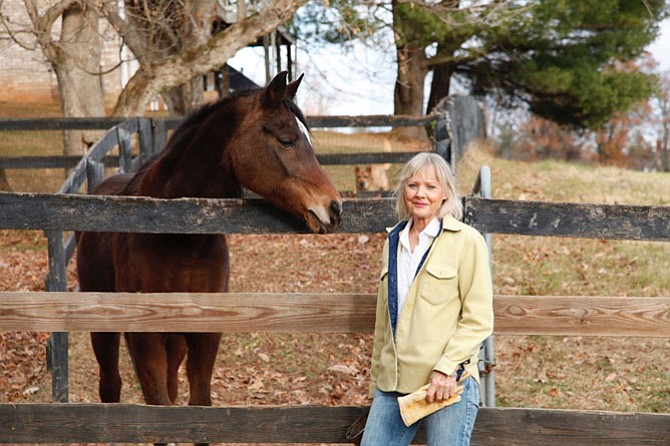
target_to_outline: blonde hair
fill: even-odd
[[[408,180],[424,169],[429,168],[431,169],[437,181],[446,193],[447,198],[439,209],[438,215],[441,219],[448,214],[459,220],[463,218],[463,209],[461,200],[456,189],[455,179],[450,167],[443,157],[435,153],[427,152],[421,152],[409,160],[402,168],[398,175],[394,193],[396,197],[396,212],[399,219],[404,220],[409,218],[410,214],[405,203],[403,191]]]

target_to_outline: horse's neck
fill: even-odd
[[[193,197],[202,198],[236,198],[241,196],[241,186],[234,174],[231,166],[226,163],[220,148],[215,146],[212,139],[203,141],[202,138],[188,141],[188,147],[176,149],[170,146],[166,147],[164,154],[156,159],[142,174],[139,189],[139,195],[143,195],[161,198]]]

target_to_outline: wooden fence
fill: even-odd
[[[61,194],[0,193],[0,229],[44,229],[49,236],[51,274],[47,293],[0,292],[0,330],[83,331],[178,331],[370,333],[374,319],[375,296],[351,294],[204,294],[66,293],[64,286],[64,267],[59,265],[72,247],[63,240],[63,230],[194,233],[286,233],[305,232],[301,225],[255,200],[160,199],[71,195],[87,177],[94,182],[102,159],[101,141],[81,163]],[[0,443],[202,442],[241,443],[346,443],[345,430],[366,408],[313,406],[277,407],[162,407],[128,404],[49,404],[0,404]],[[507,201],[465,196],[465,221],[485,233],[640,240],[670,241],[670,206],[629,206]],[[496,334],[670,337],[670,298],[495,296]],[[659,414],[487,407],[480,409],[472,445],[670,445],[670,414]],[[345,199],[341,233],[380,232],[394,221],[392,199]],[[139,121],[113,129],[120,147],[122,167],[134,164],[124,146],[130,132],[150,135],[150,127]],[[417,442],[426,439],[421,430]]]
[[[124,120],[117,118],[18,118],[14,119],[0,119],[0,131],[46,131],[69,130],[105,130],[115,127],[128,134],[135,133],[138,125],[142,126],[142,134],[139,139],[146,145],[141,148],[142,157],[141,161],[151,154],[162,149],[166,142],[168,131],[177,127],[182,120],[178,118],[164,118],[129,120]],[[427,116],[417,118],[411,117],[378,115],[374,116],[307,116],[308,124],[313,128],[427,126],[434,128],[435,149],[446,157],[451,157],[451,147],[445,114],[435,113]],[[0,169],[75,168],[81,161],[81,156],[52,156],[0,156]],[[320,163],[329,165],[388,163],[401,163],[409,159],[414,153],[390,152],[369,152],[369,153],[335,154],[317,154]],[[125,135],[114,135],[106,134],[106,144],[98,144],[101,151],[107,151],[109,147],[118,144],[118,136],[124,139]],[[107,167],[119,166],[119,157],[107,155],[100,161]]]

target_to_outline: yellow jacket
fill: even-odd
[[[477,230],[447,215],[443,220],[442,231],[435,240],[426,260],[414,280],[409,290],[405,306],[397,322],[395,343],[392,332],[388,302],[389,240],[384,245],[376,314],[371,370],[370,396],[374,396],[376,390],[410,393],[428,383],[431,372],[436,370],[451,376],[461,363],[465,363],[465,369],[479,382],[478,355],[481,344],[493,331],[492,287],[487,246],[483,237]]]

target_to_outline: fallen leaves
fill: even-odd
[[[670,390],[667,385],[670,369],[663,354],[670,346],[669,340],[634,340],[516,336],[512,337],[496,336],[496,395],[500,406],[617,410],[667,410],[670,405]],[[368,334],[317,334],[252,333],[223,335],[212,382],[212,397],[215,405],[369,405],[368,393],[372,336]],[[242,235],[229,237],[232,264],[231,292],[376,292],[381,249],[384,239],[383,234],[356,235],[336,234],[324,236]],[[622,261],[605,265],[595,263],[620,256],[609,243],[593,242],[598,249],[562,240],[547,247],[528,239],[496,235],[499,250],[512,250],[531,263],[523,263],[517,258],[496,255],[496,292],[507,294],[535,292],[545,295],[547,286],[541,281],[560,280],[559,285],[570,284],[570,278],[552,274],[533,274],[532,264],[536,263],[542,272],[554,272],[544,265],[559,256],[584,273],[582,279],[576,273],[567,292],[575,292],[575,279],[586,295],[605,279],[594,273],[600,268],[616,269],[617,264],[631,265]],[[5,401],[50,401],[50,377],[46,369],[46,333],[0,333],[0,400]],[[0,232],[0,290],[42,290],[47,269],[47,256],[36,235],[26,231],[13,235],[4,244],[6,232]],[[70,394],[72,402],[97,402],[97,368],[86,333],[72,333],[70,337]],[[127,353],[121,354],[123,379],[122,402],[140,402],[142,398]],[[185,404],[189,397],[184,366],[180,374],[179,404]],[[68,273],[70,288],[75,282],[74,267],[71,263]]]

